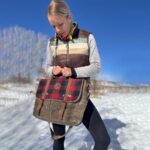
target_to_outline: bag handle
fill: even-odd
[[[66,134],[61,135],[56,135],[53,130],[51,126],[52,126],[52,123],[49,123],[49,127],[52,137],[53,140],[57,140],[62,138],[66,136],[67,133],[68,134],[72,127],[73,126],[69,126],[69,127],[65,133]]]

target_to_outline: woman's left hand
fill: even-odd
[[[68,77],[72,76],[72,73],[71,68],[65,67],[63,68],[62,69],[62,75],[66,77]]]

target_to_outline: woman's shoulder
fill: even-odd
[[[47,43],[49,44],[47,45],[55,45],[56,38],[57,37],[53,36],[49,38]]]
[[[55,36],[53,36],[49,38],[50,43],[51,42],[55,41],[56,37],[55,39]]]
[[[89,36],[91,33],[92,35],[92,33],[84,29],[80,29],[79,32],[80,35],[85,35]]]
[[[80,29],[79,34],[81,35],[79,36],[84,36],[88,38],[88,42],[95,41],[95,38],[92,32],[88,31],[84,29]]]

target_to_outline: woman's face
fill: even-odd
[[[48,15],[48,19],[50,23],[54,29],[57,34],[62,38],[63,38],[67,37],[70,31],[71,27],[71,18],[70,16],[64,17],[57,15]]]

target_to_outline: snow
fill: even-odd
[[[0,150],[48,150],[52,149],[53,142],[51,138],[48,123],[35,118],[32,114],[34,105],[35,95],[29,91],[35,91],[34,85],[26,84],[23,85],[19,84],[10,84],[6,84],[0,85]],[[111,142],[109,150],[149,150],[150,146],[150,127],[150,93],[140,93],[110,93],[106,95],[99,96],[98,98],[91,98],[93,102],[97,108],[103,119],[111,138]],[[91,136],[86,129],[82,124],[73,128],[66,137],[65,144],[66,150],[92,150],[94,142]]]

